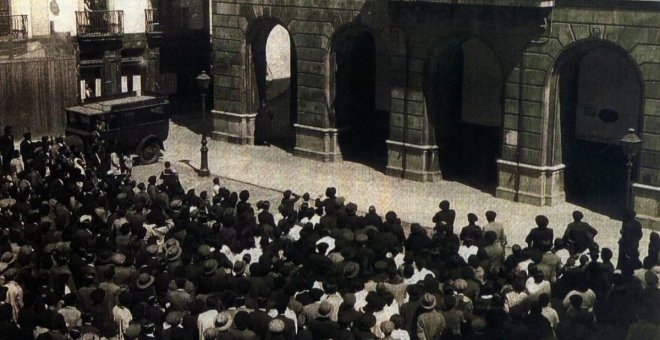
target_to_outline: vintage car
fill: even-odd
[[[168,137],[169,125],[168,101],[164,98],[154,95],[130,93],[117,96],[86,101],[83,105],[65,108],[67,121],[66,140],[69,145],[77,145],[85,150],[92,142],[96,138],[109,145],[114,145],[124,152],[137,155],[141,164],[148,164],[155,163],[164,149],[163,142]]]

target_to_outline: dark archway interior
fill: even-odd
[[[431,108],[435,122],[434,126],[437,145],[439,146],[439,163],[444,179],[463,183],[493,194],[497,184],[497,176],[496,159],[500,156],[502,108],[502,79],[499,64],[494,54],[486,45],[475,39],[459,42],[445,49],[435,61],[435,71],[432,75]]]
[[[626,185],[626,157],[619,142],[627,128],[639,128],[639,112],[641,101],[641,89],[637,72],[624,55],[607,47],[598,47],[583,51],[577,51],[565,59],[559,71],[558,93],[561,128],[561,155],[565,168],[564,188],[567,201],[615,218],[621,218],[624,208]]]
[[[358,29],[350,29],[336,37],[334,42],[335,62],[335,98],[334,105],[337,127],[341,130],[339,134],[339,142],[343,158],[347,160],[357,161],[379,168],[385,167],[387,161],[387,151],[386,142],[389,132],[389,113],[375,109],[375,76],[376,68],[375,61],[376,55],[375,40],[370,32]]]
[[[295,136],[294,125],[297,121],[297,56],[293,39],[288,35],[290,50],[280,50],[280,53],[288,53],[290,60],[290,79],[268,80],[269,67],[267,55],[267,48],[268,40],[275,27],[280,26],[285,27],[273,20],[265,20],[255,24],[251,33],[251,49],[256,85],[256,99],[253,108],[258,114],[255,126],[255,140],[264,139],[274,145],[290,150],[295,146]],[[271,119],[260,115],[266,111],[270,113]],[[266,104],[267,110],[259,110],[262,103]]]

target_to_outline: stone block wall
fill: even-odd
[[[555,68],[563,56],[575,48],[587,48],[591,46],[606,46],[619,50],[628,56],[639,71],[643,89],[641,125],[642,129],[639,133],[643,140],[641,155],[637,160],[638,174],[633,192],[636,210],[646,225],[660,229],[660,210],[658,190],[660,183],[660,91],[660,69],[658,62],[660,58],[660,22],[657,18],[657,11],[639,3],[634,6],[615,2],[596,6],[577,3],[573,6],[559,5],[553,9],[547,39],[542,37],[527,45],[521,61],[509,75],[505,93],[504,142],[500,167],[500,183],[497,196],[508,198],[520,188],[520,182],[533,183],[527,188],[529,200],[544,205],[562,201],[564,187],[551,178],[561,178],[562,168],[560,137],[553,133],[553,124],[558,124],[558,108],[554,107]],[[530,173],[519,170],[523,167],[537,169]],[[556,176],[547,177],[547,171],[556,172]]]

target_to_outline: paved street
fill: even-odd
[[[563,235],[566,225],[572,221],[571,212],[576,209],[583,210],[586,220],[600,231],[595,240],[603,247],[609,247],[615,252],[615,260],[618,249],[617,242],[621,222],[600,214],[566,203],[553,207],[537,207],[499,199],[473,188],[456,182],[444,181],[437,183],[421,183],[390,177],[370,167],[352,162],[324,163],[295,157],[281,149],[274,147],[241,146],[217,141],[209,140],[209,165],[213,176],[207,179],[197,177],[193,168],[199,166],[200,136],[186,126],[193,125],[194,121],[185,121],[182,125],[172,122],[169,139],[165,142],[166,152],[158,164],[135,167],[134,173],[138,179],[145,180],[149,175],[159,173],[165,160],[170,160],[179,172],[184,189],[196,188],[197,194],[203,190],[210,190],[212,177],[216,175],[222,177],[222,184],[232,190],[249,189],[253,200],[267,199],[274,203],[279,200],[282,191],[289,189],[300,194],[307,192],[313,197],[323,193],[328,186],[336,186],[339,196],[344,196],[347,202],[354,202],[362,212],[373,204],[381,215],[390,210],[396,211],[400,218],[407,222],[417,222],[429,227],[438,204],[443,199],[449,200],[457,213],[456,226],[460,227],[467,224],[467,214],[472,211],[480,217],[478,224],[485,224],[484,211],[491,210],[498,212],[498,218],[506,227],[509,244],[522,243],[530,228],[534,226],[534,217],[539,214],[547,215],[556,237]],[[640,254],[646,256],[650,230],[644,230],[644,236],[640,245]]]

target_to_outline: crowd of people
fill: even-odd
[[[393,210],[381,216],[373,206],[363,215],[332,188],[317,198],[285,191],[279,202],[255,201],[247,190],[232,193],[216,177],[204,192],[184,191],[171,164],[145,182],[136,181],[113,153],[100,152],[97,146],[85,151],[66,144],[62,138],[32,142],[27,134],[16,151],[9,127],[0,141],[4,177],[0,196],[0,339],[247,339],[401,339],[660,339],[659,235],[653,232],[646,257],[638,252],[642,232],[633,212],[628,212],[622,227],[616,264],[612,262],[613,251],[594,242],[598,230],[586,223],[578,210],[561,238],[554,234],[547,217],[538,215],[524,245],[507,245],[506,227],[497,221],[497,212],[487,211],[482,226],[477,215],[470,212],[467,227],[455,226],[456,212],[443,200],[428,229],[416,223],[404,227]]]

